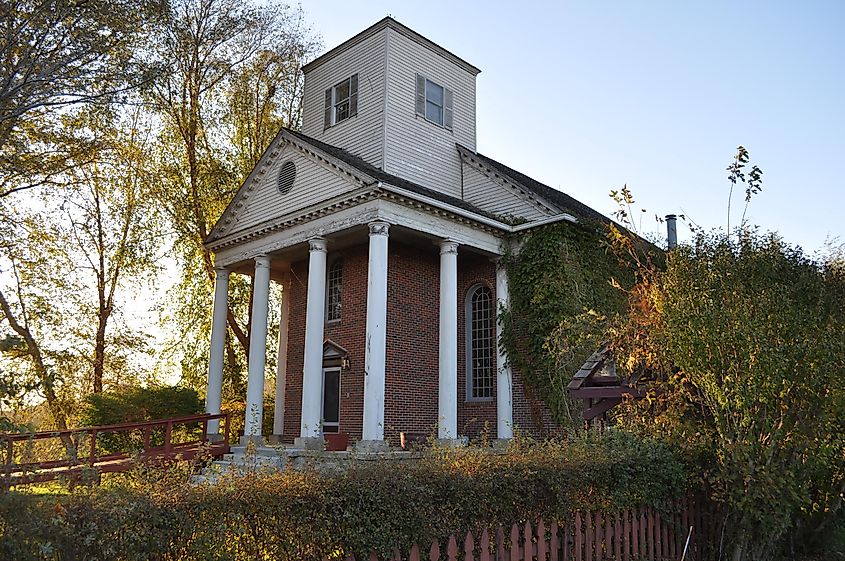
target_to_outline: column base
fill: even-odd
[[[265,438],[260,435],[254,435],[246,436],[240,436],[239,443],[240,445],[245,446],[249,445],[250,443],[256,446],[261,446],[265,445]]]
[[[390,448],[386,440],[360,440],[354,446],[354,451],[358,453],[379,453],[388,452]]]
[[[448,438],[440,438],[436,439],[436,445],[444,447],[457,448],[464,447],[468,445],[468,437],[464,437],[466,436],[452,439]]]
[[[325,448],[325,442],[323,438],[319,437],[295,437],[293,448],[297,449],[308,450],[323,451]]]
[[[279,434],[273,434],[268,437],[268,443],[274,445],[281,445],[282,441],[283,435]]]
[[[491,443],[491,448],[498,450],[504,450],[508,448],[512,440],[511,438],[496,438]]]

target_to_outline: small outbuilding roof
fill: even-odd
[[[603,418],[606,412],[622,402],[625,395],[630,395],[636,398],[643,396],[635,386],[636,380],[623,380],[617,375],[615,361],[607,345],[605,345],[590,356],[574,376],[567,387],[570,397],[584,400],[585,406],[582,415],[584,421],[588,423],[597,418]]]

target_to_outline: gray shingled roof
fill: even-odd
[[[407,190],[498,221],[503,221],[502,217],[478,207],[468,202],[388,173],[343,149],[325,143],[293,130],[283,129],[292,135],[383,183]],[[569,213],[577,217],[605,222],[611,221],[608,217],[564,193],[537,181],[497,161],[458,144],[457,147],[471,154],[484,164],[512,181],[533,192],[541,198],[556,206],[560,211]]]
[[[535,194],[558,207],[562,211],[567,212],[581,218],[597,220],[607,222],[609,218],[574,198],[558,190],[537,181],[493,159],[458,144],[459,148],[475,156],[484,164],[505,176],[512,181],[534,192]]]

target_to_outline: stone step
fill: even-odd
[[[282,447],[268,446],[253,447],[247,454],[247,447],[242,445],[230,446],[230,453],[234,455],[239,455],[243,456],[252,455],[256,456],[277,458],[283,455],[286,449]]]

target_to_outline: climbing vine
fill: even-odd
[[[510,309],[504,311],[502,344],[511,366],[520,371],[533,392],[547,403],[556,419],[563,427],[579,423],[577,406],[567,397],[566,386],[586,358],[597,349],[603,339],[608,318],[624,311],[627,299],[624,289],[634,283],[634,268],[612,250],[608,237],[608,227],[603,223],[583,221],[578,223],[561,222],[538,228],[522,239],[518,251],[513,251],[504,257],[509,279]]]

